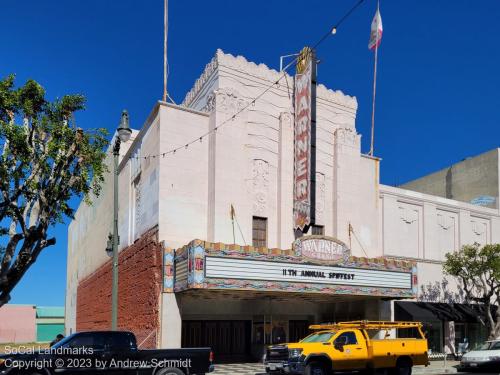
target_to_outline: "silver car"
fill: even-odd
[[[500,339],[486,341],[482,346],[463,355],[459,366],[457,370],[463,372],[476,370],[487,371],[491,371],[500,372]]]

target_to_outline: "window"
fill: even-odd
[[[308,336],[300,341],[302,343],[326,342],[329,342],[332,337],[335,333],[336,332],[324,332],[320,333],[315,333]]]
[[[253,246],[256,247],[266,247],[267,245],[267,218],[257,217],[254,216],[253,219],[252,227],[253,231]]]
[[[352,345],[357,344],[357,341],[355,333],[352,331],[348,332],[345,332],[338,336],[334,341],[345,342],[345,345]]]
[[[70,336],[68,340],[61,340],[61,344],[57,346],[62,346],[68,348],[91,348],[95,350],[104,350],[104,339],[103,335],[99,334],[81,333],[82,334],[77,334],[73,336]]]
[[[126,332],[111,332],[113,333],[108,333],[106,339],[106,343],[109,349],[118,350],[130,350],[135,348],[135,344],[133,339],[132,339],[130,334]]]
[[[141,196],[141,190],[142,186],[141,181],[141,175],[139,174],[132,183],[131,190],[130,218],[130,232],[130,238],[129,243],[133,243],[140,235],[141,221],[141,205],[142,201]]]
[[[313,225],[312,228],[312,235],[324,235],[324,226],[318,225]]]

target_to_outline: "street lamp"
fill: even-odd
[[[120,124],[118,128],[113,149],[114,163],[114,184],[113,193],[114,197],[113,220],[113,234],[111,235],[113,260],[112,267],[113,271],[112,282],[112,330],[117,330],[118,296],[118,245],[119,241],[118,230],[118,173],[119,154],[121,142],[127,142],[130,138],[132,132],[129,125],[129,118],[127,110],[123,110]]]

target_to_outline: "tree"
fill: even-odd
[[[98,195],[107,170],[104,161],[105,155],[104,148],[107,143],[105,129],[98,129],[86,131],[74,126],[74,112],[84,109],[85,99],[82,95],[68,95],[50,102],[45,97],[45,90],[35,81],[29,80],[20,88],[14,88],[14,76],[11,75],[0,81],[0,307],[10,300],[10,293],[45,248],[55,244],[56,239],[49,236],[49,228],[67,217],[72,218],[74,210],[70,205],[70,198],[77,196],[83,198],[90,204],[90,193]]]
[[[500,317],[499,310],[491,307],[500,302],[500,244],[488,245],[482,247],[476,243],[473,245],[468,245],[464,246],[457,252],[446,254],[446,260],[443,267],[444,271],[448,274],[458,278],[465,295],[465,299],[467,303],[477,303],[482,312],[482,321],[488,329],[490,339],[500,336]]]

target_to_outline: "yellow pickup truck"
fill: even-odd
[[[328,375],[335,372],[360,371],[372,373],[379,369],[388,369],[391,374],[398,375],[411,375],[413,365],[428,365],[428,344],[423,332],[421,323],[414,322],[354,321],[341,323],[313,325],[308,328],[316,331],[297,343],[291,343],[269,346],[266,353],[265,365],[267,373],[282,373],[308,375]],[[389,338],[391,330],[398,330],[398,335],[406,338]]]

